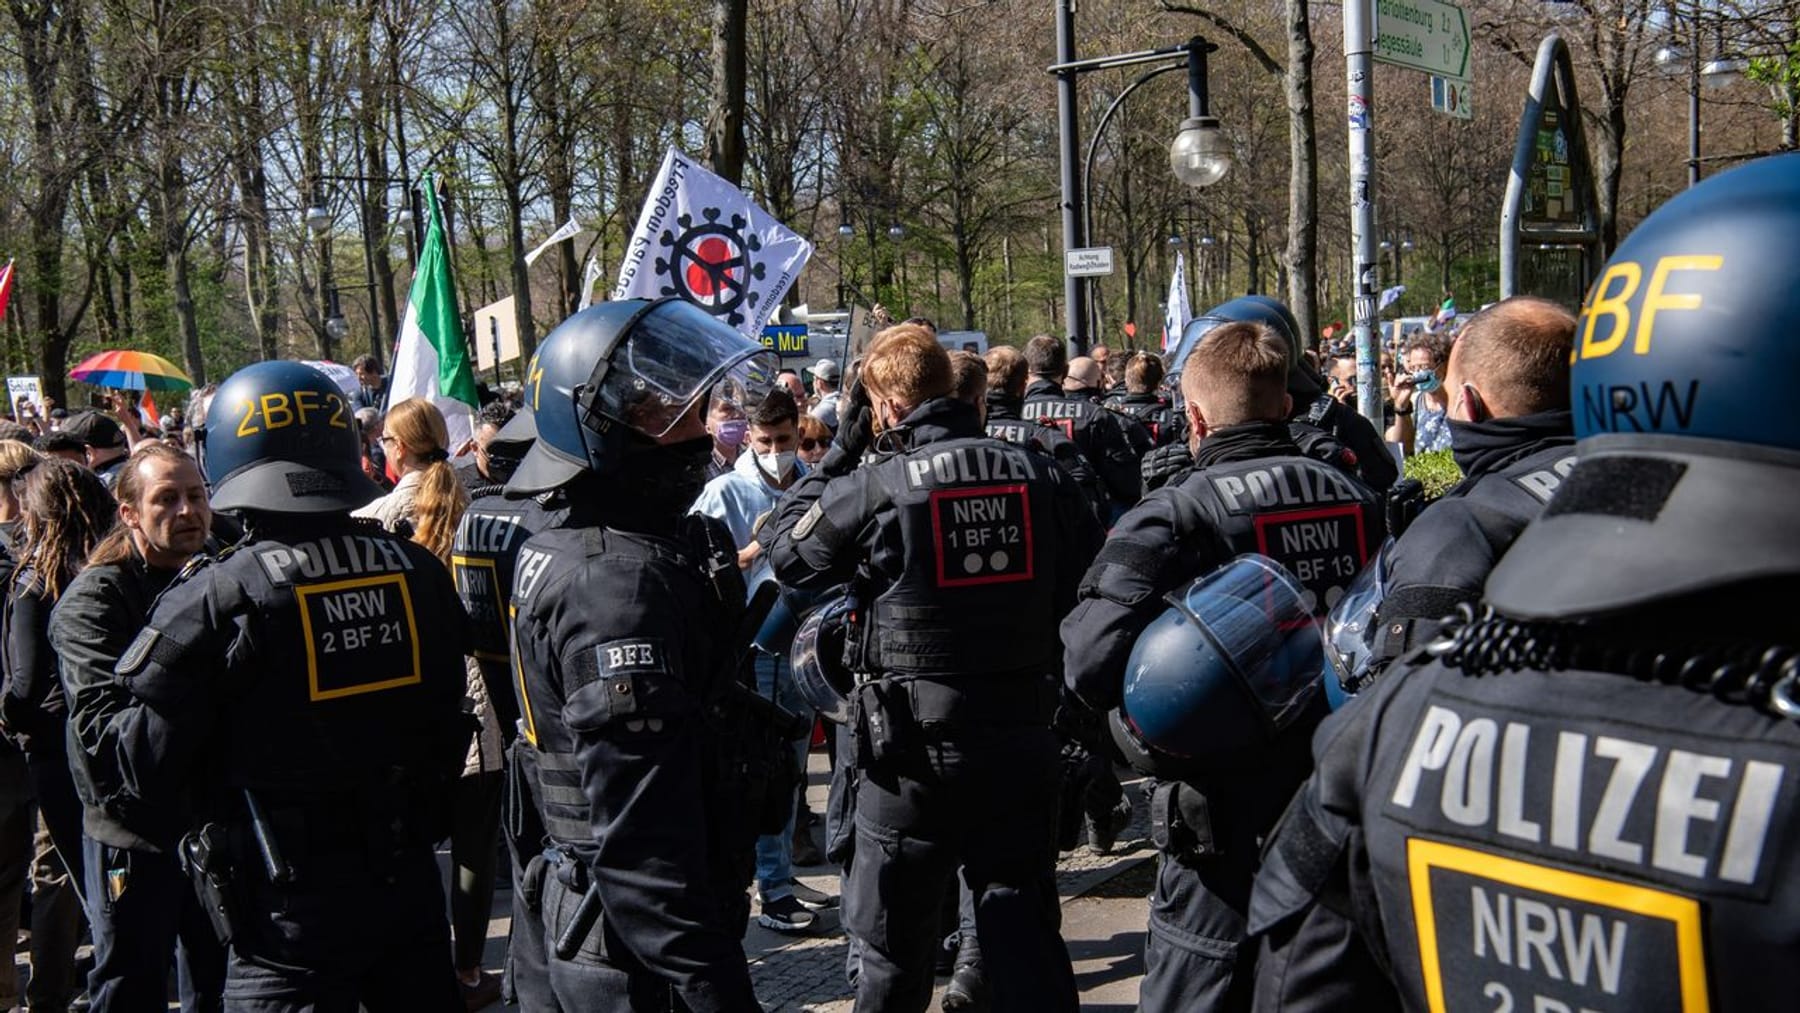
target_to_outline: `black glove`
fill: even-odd
[[[1144,492],[1147,493],[1165,484],[1173,477],[1193,467],[1194,459],[1185,444],[1177,442],[1152,450],[1143,457],[1140,468]]]
[[[829,476],[835,477],[853,471],[873,440],[873,410],[867,391],[858,377],[847,390],[840,411],[840,424],[833,444],[818,468]]]

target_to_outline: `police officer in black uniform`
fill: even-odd
[[[250,1010],[338,1008],[455,1010],[461,1006],[450,965],[444,895],[432,848],[448,831],[449,792],[467,750],[472,724],[464,712],[464,615],[447,572],[430,551],[348,516],[378,492],[361,471],[350,407],[332,380],[297,362],[261,362],[222,383],[212,407],[235,424],[213,427],[208,453],[216,510],[241,512],[249,534],[210,565],[201,556],[161,596],[144,629],[118,662],[118,673],[136,701],[115,718],[124,791],[139,806],[167,812],[192,804],[195,828],[180,841],[181,855],[231,953],[225,990],[227,1008]]]
[[[946,881],[960,865],[975,899],[982,954],[996,1009],[1074,1010],[1077,996],[1069,957],[1058,933],[1053,841],[1058,745],[1049,725],[1057,700],[1054,619],[1072,602],[1077,580],[1100,539],[1099,525],[1072,484],[1044,457],[983,436],[977,408],[952,397],[948,355],[923,328],[902,324],[878,334],[863,363],[860,386],[867,399],[853,410],[828,457],[792,490],[778,510],[771,559],[779,581],[801,587],[826,587],[850,579],[857,615],[846,656],[856,676],[857,838],[843,901],[848,927],[863,946],[856,1007],[860,1010],[923,1010],[929,1001],[938,910]]]
[[[515,414],[487,444],[486,484],[476,485],[457,529],[452,550],[452,573],[462,602],[470,617],[471,655],[479,666],[499,725],[507,742],[507,775],[502,828],[512,862],[513,910],[504,984],[507,999],[530,1013],[554,1013],[559,1008],[550,989],[538,891],[527,887],[524,874],[529,861],[541,853],[546,836],[535,797],[536,777],[529,748],[521,748],[519,692],[512,682],[510,605],[519,550],[533,534],[561,525],[569,510],[560,490],[519,499],[504,496],[504,485],[536,438],[535,418],[528,408]]]
[[[1488,574],[1530,520],[1537,516],[1576,461],[1567,375],[1576,319],[1558,304],[1531,297],[1513,297],[1472,316],[1450,353],[1445,382],[1451,392],[1450,422],[1454,456],[1463,473],[1463,481],[1425,509],[1385,554],[1387,588],[1377,611],[1373,657],[1377,667],[1432,639],[1440,619],[1452,614],[1460,603],[1477,601]]]
[[[1352,474],[1378,493],[1387,493],[1401,473],[1380,434],[1370,422],[1334,401],[1325,390],[1324,380],[1301,353],[1300,332],[1290,310],[1273,297],[1252,294],[1228,300],[1192,320],[1184,330],[1181,343],[1171,358],[1171,373],[1179,374],[1187,357],[1218,327],[1231,322],[1253,321],[1271,327],[1288,342],[1291,359],[1287,387],[1293,403],[1289,417],[1291,434],[1305,455],[1332,464]],[[1143,468],[1148,483],[1160,484],[1185,465],[1178,449],[1163,448],[1146,457]]]
[[[564,524],[537,532],[519,549],[513,585],[513,633],[524,735],[551,847],[529,868],[525,890],[540,891],[551,989],[563,1010],[757,1010],[741,940],[748,919],[752,848],[759,826],[738,810],[748,789],[738,781],[737,729],[722,722],[722,702],[745,657],[731,633],[745,625],[745,590],[730,535],[718,521],[685,513],[704,484],[712,443],[704,428],[707,393],[719,382],[758,397],[774,380],[773,358],[731,328],[682,300],[605,302],[566,319],[541,344],[525,379],[526,404],[534,413],[539,437],[507,485],[515,496],[563,490],[571,507]],[[773,807],[776,828],[792,814],[792,781]]]
[[[1302,455],[1287,426],[1289,353],[1283,337],[1262,324],[1238,322],[1220,326],[1186,359],[1181,380],[1195,468],[1152,494],[1117,523],[1081,586],[1081,601],[1062,623],[1066,685],[1092,710],[1104,713],[1120,705],[1129,656],[1140,633],[1165,609],[1163,595],[1245,553],[1265,554],[1299,579],[1304,611],[1322,615],[1375,552],[1383,537],[1384,514],[1377,495],[1343,471]],[[1145,1011],[1247,1008],[1252,951],[1243,941],[1249,889],[1256,868],[1259,842],[1307,771],[1306,737],[1324,710],[1322,704],[1274,743],[1259,763],[1225,778],[1136,755],[1133,764],[1160,778],[1150,803],[1163,853],[1152,903],[1140,1003]]]
[[[1029,375],[1020,414],[1026,420],[1056,426],[1079,447],[1106,489],[1111,501],[1103,519],[1109,520],[1138,501],[1142,490],[1139,472],[1139,453],[1133,449],[1118,419],[1090,397],[1065,394],[1062,385],[1068,369],[1067,350],[1062,340],[1041,334],[1029,341],[1024,353]]]
[[[1722,173],[1675,197],[1627,236],[1587,296],[1570,371],[1579,462],[1491,574],[1481,606],[1465,608],[1428,652],[1414,653],[1318,730],[1316,772],[1281,823],[1256,889],[1252,920],[1268,937],[1257,985],[1261,1009],[1362,1008],[1397,996],[1406,1009],[1792,1010],[1794,990],[1779,970],[1800,958],[1800,877],[1794,835],[1800,803],[1800,648],[1792,610],[1800,595],[1800,553],[1791,502],[1800,484],[1800,418],[1752,395],[1800,372],[1800,350],[1785,329],[1798,310],[1793,266],[1800,255],[1800,155],[1783,154]]]
[[[1153,447],[1169,446],[1184,436],[1180,415],[1169,398],[1160,392],[1166,369],[1158,356],[1141,351],[1133,353],[1123,370],[1123,379],[1117,392],[1109,396],[1102,404],[1109,409],[1129,417],[1142,426],[1149,436]]]
[[[988,436],[1018,445],[1032,447],[1050,456],[1070,479],[1084,492],[1098,517],[1106,517],[1110,508],[1110,498],[1105,486],[1081,449],[1060,427],[1047,421],[1028,422],[1021,414],[1027,381],[1027,369],[1023,354],[1009,346],[994,346],[984,356],[988,377],[984,401],[984,427]]]

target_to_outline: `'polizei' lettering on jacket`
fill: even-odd
[[[1421,717],[1388,798],[1392,812],[1463,835],[1497,841],[1508,838],[1541,853],[1566,852],[1604,864],[1635,866],[1648,872],[1714,883],[1751,884],[1757,882],[1786,773],[1784,765],[1763,760],[1717,755],[1692,742],[1687,747],[1646,742],[1592,728],[1559,726],[1550,719],[1466,714],[1443,704],[1432,704]]]
[[[905,468],[908,485],[914,490],[946,485],[1000,481],[1026,481],[1032,474],[1023,452],[1008,445],[997,445],[955,447],[907,460]]]
[[[343,577],[367,574],[411,571],[414,565],[396,540],[365,535],[345,534],[285,545],[273,544],[251,548],[272,584],[282,586],[294,583],[296,578],[313,581],[328,577]]]
[[[1361,502],[1363,496],[1346,476],[1332,468],[1274,464],[1267,467],[1231,474],[1207,475],[1229,512],[1240,514],[1283,507],[1345,502]]]
[[[458,526],[453,552],[493,555],[505,552],[519,534],[525,530],[519,517],[514,515],[495,515],[470,511],[465,517],[466,522]]]

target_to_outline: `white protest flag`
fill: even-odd
[[[556,231],[547,239],[525,255],[525,262],[529,267],[552,245],[570,238],[582,231],[580,224],[573,217]]]
[[[1185,265],[1182,253],[1177,251],[1166,307],[1162,348],[1165,353],[1179,344],[1183,332],[1192,315],[1185,275]]]
[[[582,287],[582,294],[579,309],[584,310],[592,306],[594,289],[601,276],[601,269],[597,259],[591,253],[585,264]]]
[[[1395,302],[1405,293],[1406,289],[1405,285],[1396,285],[1381,291],[1378,302],[1377,311],[1384,309]]]
[[[653,185],[621,265],[613,299],[679,296],[754,339],[812,254],[812,244],[777,221],[734,186],[671,148]]]

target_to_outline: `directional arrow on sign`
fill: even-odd
[[[1373,55],[1378,62],[1420,70],[1442,77],[1464,81],[1468,80],[1471,37],[1466,16],[1461,8],[1441,0],[1376,0],[1376,36]]]

